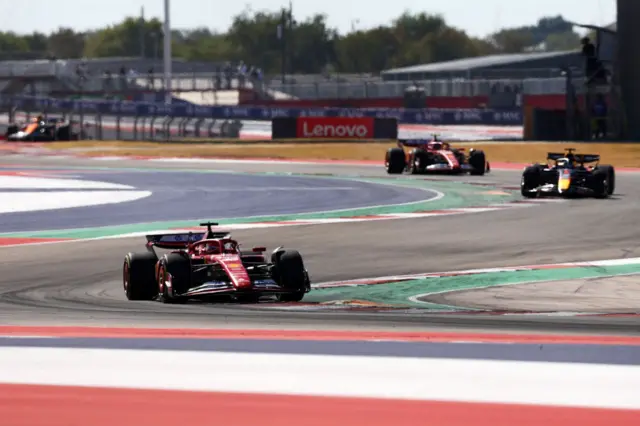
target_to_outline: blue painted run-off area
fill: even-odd
[[[151,191],[153,195],[138,200],[114,204],[30,212],[0,214],[0,232],[34,231],[133,224],[160,221],[235,218],[268,215],[281,215],[367,207],[415,202],[434,198],[438,193],[427,190],[339,179],[214,173],[164,172],[137,172],[73,171],[74,179],[96,181],[129,185],[135,188],[130,190],[77,189],[71,191]],[[32,191],[36,197],[38,192],[67,190],[61,189],[2,189],[0,192],[17,191]]]

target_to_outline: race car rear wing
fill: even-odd
[[[162,249],[176,249],[187,248],[191,244],[201,240],[206,236],[206,232],[193,232],[189,233],[159,234],[146,235],[148,249],[155,247]],[[227,235],[227,233],[220,233],[222,235],[216,238],[221,238]]]
[[[406,147],[416,147],[424,145],[425,145],[433,140],[431,139],[398,139],[398,146],[401,147],[405,146]]]
[[[432,138],[412,139],[398,139],[398,145],[400,148],[405,147],[420,147],[428,144],[431,142],[439,142],[443,144],[449,145],[449,142],[441,140],[437,137]],[[463,151],[465,148],[458,148],[458,150]]]
[[[586,163],[599,162],[600,160],[600,155],[590,154],[571,154],[577,162],[582,164]],[[546,159],[554,161],[563,158],[567,157],[567,153],[557,153],[549,152]]]

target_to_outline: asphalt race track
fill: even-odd
[[[346,224],[331,224],[234,231],[235,236],[247,245],[286,246],[301,250],[315,282],[404,274],[518,265],[640,257],[640,230],[637,225],[637,202],[639,194],[640,175],[618,172],[616,196],[607,200],[574,200],[564,203],[468,215]],[[370,328],[401,329],[501,329],[640,333],[640,322],[635,318],[552,317],[435,315],[421,313],[295,312],[263,310],[235,305],[202,305],[174,306],[151,302],[129,302],[125,300],[121,285],[121,262],[126,252],[143,248],[141,238],[79,242],[67,244],[0,248],[0,321],[5,324],[90,325],[178,327],[255,327],[304,328],[318,327],[364,330]],[[193,168],[245,171],[275,171],[355,174],[373,176],[384,176],[383,168],[316,165],[246,163],[188,164]],[[447,177],[443,179],[480,179],[505,185],[519,185],[519,172],[495,171],[483,178]],[[12,161],[24,165],[83,165],[85,160],[19,158]],[[185,164],[155,163],[156,168],[184,168]],[[118,162],[121,167],[140,165],[134,161]]]

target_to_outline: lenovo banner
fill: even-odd
[[[295,118],[272,119],[272,135],[273,139],[285,138],[339,140],[382,139],[397,139],[397,120],[393,118],[349,117],[299,117]]]
[[[312,117],[301,117],[297,119],[297,138],[325,139],[372,139],[374,136],[374,119],[369,117],[351,118],[344,118],[334,117],[330,118]]]

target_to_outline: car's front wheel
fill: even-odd
[[[309,284],[307,273],[305,269],[302,257],[298,251],[292,250],[287,250],[279,256],[276,267],[278,281],[288,292],[280,295],[280,301],[285,302],[298,302],[302,300],[308,289]]]
[[[595,181],[596,189],[595,187],[596,197],[601,198],[607,198],[614,193],[615,189],[615,172],[613,166],[607,165],[597,167],[593,174]]]

